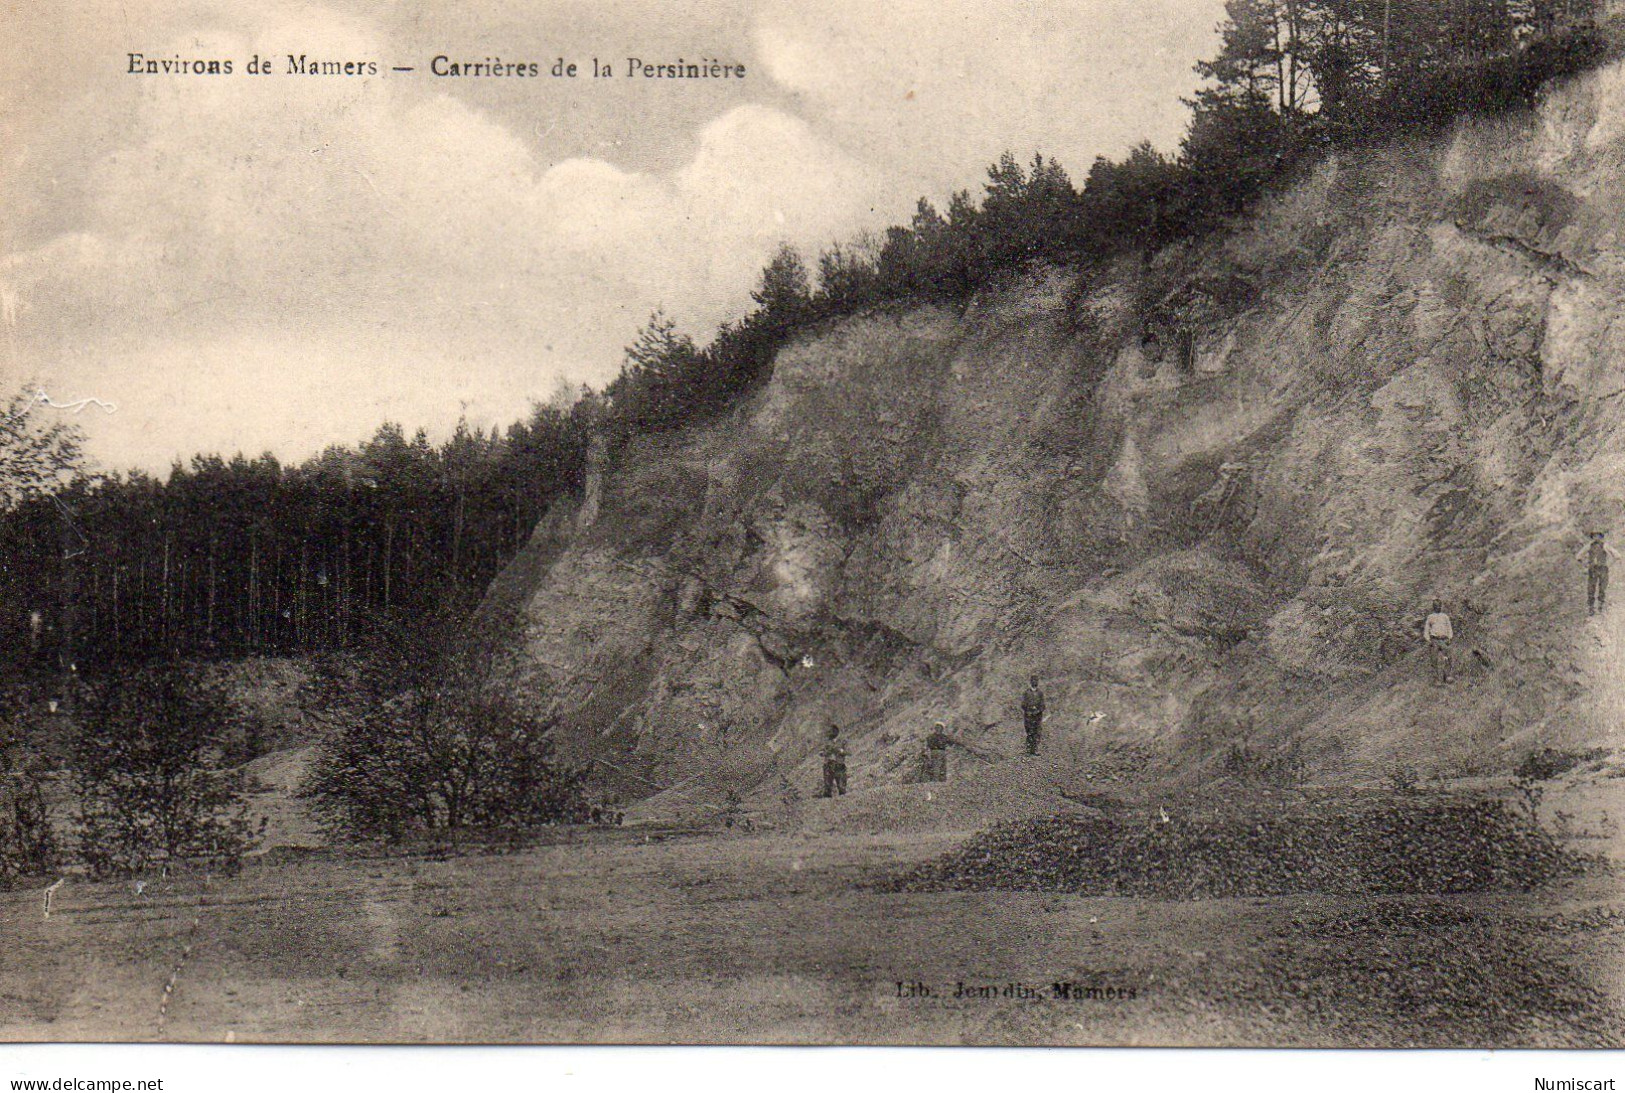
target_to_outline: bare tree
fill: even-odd
[[[0,510],[11,508],[25,500],[52,492],[70,480],[81,466],[80,432],[65,420],[46,420],[42,415],[39,395],[31,393],[16,393],[0,409]]]

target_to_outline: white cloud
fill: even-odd
[[[1004,148],[1042,148],[1083,169],[1093,154],[1175,126],[1178,93],[1220,10],[1196,18],[1191,0],[1014,5],[969,0],[811,3],[763,0],[753,27],[752,78],[734,87],[618,86],[611,92],[538,83],[519,89],[429,78],[119,77],[81,88],[62,81],[0,167],[54,163],[11,183],[28,245],[0,258],[1,367],[120,404],[116,419],[84,421],[106,462],[158,465],[198,449],[275,448],[288,458],[367,432],[385,415],[444,429],[463,411],[489,421],[510,421],[563,377],[596,382],[614,374],[622,347],[657,304],[701,337],[746,306],[755,274],[781,239],[811,250],[906,215],[916,195],[975,183],[984,164]],[[110,32],[120,8],[80,16],[100,55],[155,40],[152,55],[265,57],[282,70],[289,50],[332,59],[424,58],[449,45],[436,29],[410,31],[414,17],[353,0],[364,15],[305,8],[293,0],[257,7],[196,0],[182,13]],[[573,141],[571,148],[659,146],[658,169],[581,155],[548,162],[544,134],[586,124],[602,128],[602,142]],[[723,54],[741,46],[734,16],[717,7],[717,26],[691,28]],[[653,8],[641,24],[629,19],[624,44],[659,27]],[[661,126],[649,125],[638,104],[660,104]]]
[[[811,255],[818,248],[845,237],[873,219],[872,210],[885,192],[880,180],[862,164],[816,134],[803,120],[763,106],[744,106],[731,111],[702,129],[697,155],[676,176],[681,218],[694,234],[697,255],[705,262],[705,279],[713,300],[724,300],[749,281],[780,241],[788,240]]]
[[[155,83],[141,99],[130,139],[97,164],[89,222],[5,263],[0,277],[17,303],[15,332],[31,370],[121,404],[118,421],[87,422],[109,459],[159,465],[194,448],[277,447],[291,456],[365,432],[386,413],[443,429],[463,410],[493,420],[513,419],[564,376],[599,381],[618,368],[620,348],[657,304],[690,322],[697,334],[744,305],[755,274],[781,238],[811,247],[849,233],[863,221],[877,187],[860,166],[792,116],[764,106],[742,105],[704,124],[693,160],[668,176],[625,171],[603,160],[576,157],[544,169],[526,143],[481,110],[445,94],[401,95],[387,79],[346,83],[277,76],[260,85],[245,77],[180,91],[173,81]],[[303,37],[341,55],[376,56],[351,22]],[[238,57],[273,47],[217,40],[206,48]]]
[[[926,192],[938,194],[980,181],[981,168],[1008,148],[1024,158],[1036,150],[1058,157],[1081,177],[1097,154],[1114,154],[1145,138],[1170,147],[1179,137],[1186,116],[1178,96],[1195,85],[1192,63],[1212,50],[1214,25],[1224,16],[1222,0],[1100,0],[998,5],[996,15],[982,0],[898,0],[883,6],[860,0],[831,0],[816,6],[784,1],[764,11],[753,28],[757,50],[771,77],[804,98],[822,126],[842,134],[846,144],[864,158],[893,165]]]

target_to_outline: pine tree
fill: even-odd
[[[758,286],[752,293],[752,298],[759,307],[763,320],[770,325],[780,327],[793,326],[807,316],[810,304],[810,285],[805,264],[797,251],[787,243],[782,243],[763,271]]]

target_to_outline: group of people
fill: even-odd
[[[948,732],[944,722],[938,720],[925,738],[921,763],[924,780],[928,782],[947,782],[948,767],[947,754],[949,747],[957,747],[973,754],[986,755],[983,751]],[[840,739],[840,727],[832,723],[828,726],[822,751],[823,769],[822,797],[844,796],[847,791],[847,751]],[[1019,702],[1023,720],[1026,755],[1035,756],[1039,753],[1045,709],[1045,700],[1038,676],[1033,675]]]
[[[1610,573],[1609,561],[1620,557],[1617,551],[1606,543],[1604,531],[1593,531],[1575,557],[1586,565],[1588,618],[1604,612]],[[1423,635],[1428,651],[1433,680],[1438,686],[1451,683],[1452,663],[1453,623],[1440,598],[1435,598],[1430,612],[1423,621]]]
[[[1454,627],[1441,598],[1436,598],[1421,625],[1433,679],[1438,686],[1451,683]],[[1609,581],[1609,560],[1621,556],[1605,542],[1605,532],[1593,531],[1575,558],[1586,564],[1588,617],[1604,612]],[[980,750],[951,735],[939,720],[925,738],[921,764],[925,782],[947,781],[947,750],[951,745],[978,754]],[[840,727],[830,724],[823,750],[823,797],[843,796],[847,791],[847,750],[840,740]],[[1026,752],[1031,757],[1039,753],[1046,706],[1038,675],[1033,675],[1020,700]]]

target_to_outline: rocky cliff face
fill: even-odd
[[[1225,238],[1106,269],[1030,271],[954,310],[931,307],[857,317],[808,334],[781,353],[770,385],[728,420],[632,447],[611,462],[593,521],[555,513],[492,595],[516,607],[515,684],[550,694],[570,754],[595,757],[620,790],[670,808],[735,793],[811,790],[822,727],[837,721],[848,736],[854,788],[912,780],[922,735],[938,719],[986,750],[1019,750],[1019,694],[1029,672],[1042,677],[1051,707],[1045,751],[1057,763],[1126,765],[1171,780],[1360,781],[1402,766],[1447,777],[1504,770],[1531,747],[1618,745],[1625,721],[1625,571],[1611,615],[1588,620],[1580,550],[1586,530],[1606,530],[1625,545],[1625,73],[1616,65],[1553,90],[1535,115],[1465,123],[1447,137],[1330,161]],[[1455,681],[1431,684],[1418,624],[1436,595],[1456,620]]]

